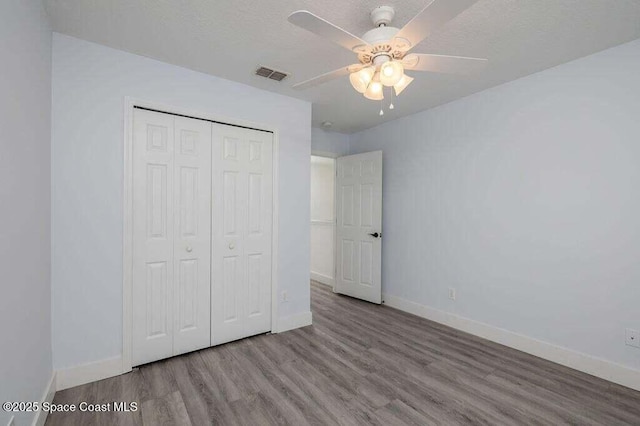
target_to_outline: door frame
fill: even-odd
[[[317,280],[315,280],[329,286],[335,292],[337,269],[337,265],[336,263],[337,259],[336,255],[337,249],[336,243],[337,231],[337,212],[336,208],[337,199],[337,195],[336,191],[337,187],[337,159],[342,156],[345,156],[333,152],[312,150],[311,152],[311,156],[330,158],[334,160],[334,168],[335,170],[333,188],[333,197],[334,199],[333,212],[333,273],[332,284],[327,284]]]
[[[124,123],[123,154],[124,171],[123,184],[123,316],[122,373],[132,371],[132,329],[133,249],[133,219],[133,119],[134,107],[139,107],[175,115],[180,115],[232,125],[270,132],[273,134],[272,212],[272,254],[271,277],[271,333],[278,333],[278,252],[279,196],[278,184],[279,180],[279,131],[277,127],[219,115],[131,97],[124,97]]]
[[[380,239],[380,253],[382,254],[382,239],[381,241],[383,230],[383,178],[382,173],[384,169],[383,164],[383,150],[360,152],[339,157],[338,159],[370,154],[380,154],[381,167],[380,172],[380,176],[381,180],[380,185],[380,230],[375,232],[380,232],[379,236],[373,238]],[[353,294],[349,294],[349,292],[341,293],[350,296],[376,304],[384,304],[382,289],[382,256],[380,258],[380,275],[379,279],[380,287],[380,298],[375,301]],[[337,288],[337,249],[338,245],[337,236],[337,216],[336,218],[336,277],[334,289],[334,293],[338,293]],[[339,212],[337,201],[339,199],[339,195],[336,190],[336,217]],[[336,161],[336,188],[338,182],[337,180],[339,176],[339,169]],[[359,266],[361,270],[361,264]]]

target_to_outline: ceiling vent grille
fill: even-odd
[[[255,74],[259,76],[271,79],[277,81],[281,81],[288,76],[288,74],[280,71],[276,71],[265,67],[260,66],[256,71]]]

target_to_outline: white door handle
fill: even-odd
[[[190,253],[191,251],[192,253],[192,248],[191,246],[187,246],[186,249],[186,251]]]
[[[229,246],[229,249],[233,250],[235,248],[235,244],[232,242],[230,242],[228,248]]]

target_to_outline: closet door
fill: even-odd
[[[210,215],[211,193],[210,166],[211,150],[210,146],[211,124],[203,121],[176,117],[171,115],[134,109],[133,169],[133,354],[133,365],[138,365],[210,345]]]
[[[173,160],[174,137],[173,117],[135,109],[134,114],[133,183],[133,321],[133,366],[173,355],[173,311],[171,303],[173,299]]]
[[[212,346],[271,330],[271,278],[272,210],[272,134],[265,132],[224,125],[213,124],[212,133],[213,166],[212,251],[212,267],[211,332]]]
[[[175,117],[175,134],[174,179],[175,184],[174,215],[174,264],[174,355],[191,351],[210,346],[210,293],[211,213],[211,123],[206,121]]]

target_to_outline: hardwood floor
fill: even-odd
[[[225,425],[310,424],[380,425],[473,424],[504,425],[558,424],[640,425],[640,393],[570,369],[393,309],[333,294],[329,288],[312,282],[313,326],[275,335],[262,335],[146,365],[128,374],[58,392],[54,403],[137,401],[140,408],[134,413],[55,413],[48,416],[47,425],[188,425],[221,424]]]

